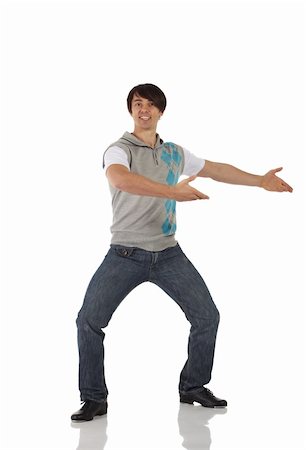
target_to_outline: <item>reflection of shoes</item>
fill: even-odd
[[[225,400],[220,399],[214,396],[214,394],[208,389],[204,387],[200,390],[191,392],[184,393],[180,393],[180,402],[185,403],[193,404],[193,402],[197,402],[201,404],[202,406],[207,407],[213,408],[214,407],[226,407],[227,405],[227,401]]]
[[[72,413],[71,420],[80,421],[88,421],[93,420],[94,417],[98,415],[100,416],[106,414],[107,412],[107,402],[105,401],[101,402],[97,402],[90,400],[86,400],[88,401],[85,401],[81,409],[73,414]]]

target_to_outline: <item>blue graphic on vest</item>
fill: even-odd
[[[166,179],[167,185],[175,185],[178,181],[180,175],[179,168],[182,158],[177,148],[174,143],[169,142],[164,143],[161,158],[166,164],[169,170]],[[175,233],[176,229],[176,200],[166,200],[164,204],[166,212],[166,218],[162,226],[162,230],[164,235],[171,235]]]

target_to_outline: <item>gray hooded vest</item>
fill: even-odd
[[[171,199],[136,195],[121,191],[109,184],[112,199],[113,217],[113,223],[111,227],[112,238],[111,243],[140,248],[150,251],[160,251],[178,244],[175,239],[176,223],[176,201]],[[151,148],[130,133],[125,132],[123,136],[105,151],[103,157],[103,168],[104,166],[104,156],[108,149],[113,146],[119,147],[125,151],[127,155],[131,172],[139,174],[157,182],[170,185],[176,184],[184,168],[184,152],[182,147],[170,142],[163,142],[158,134],[155,147]]]

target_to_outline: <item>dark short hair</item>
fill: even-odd
[[[127,100],[127,106],[130,113],[132,112],[132,105],[131,105],[134,94],[136,94],[145,99],[152,101],[155,106],[162,112],[164,112],[167,103],[165,95],[161,89],[153,84],[148,83],[144,84],[140,84],[132,88],[128,95]]]

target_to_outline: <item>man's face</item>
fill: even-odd
[[[132,109],[132,113],[131,114],[134,120],[135,127],[143,129],[150,130],[148,129],[156,130],[157,125],[158,121],[162,115],[162,112],[154,105],[152,101],[141,97],[136,94],[134,94],[131,105]]]

